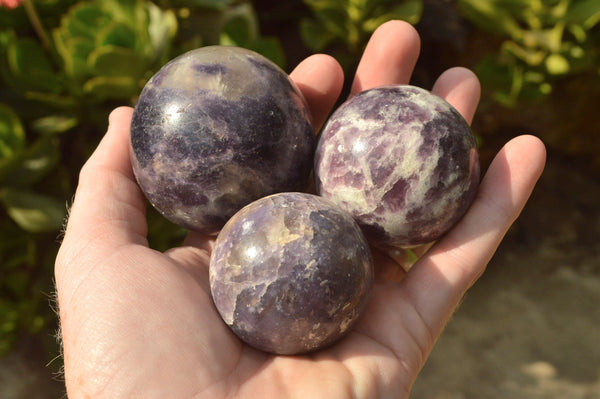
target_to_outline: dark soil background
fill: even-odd
[[[517,398],[530,399],[600,399],[600,267],[600,184],[573,160],[550,152],[546,170],[522,216],[510,232],[483,276],[469,292],[439,341],[416,383],[411,397],[415,399],[464,399],[468,398],[499,399]]]

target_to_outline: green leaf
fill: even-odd
[[[102,6],[106,13],[110,15],[112,20],[115,20],[125,22],[130,22],[134,26],[141,21],[137,18],[140,16],[139,11],[143,8],[143,4],[148,0],[94,0]]]
[[[87,64],[87,60],[94,47],[94,43],[88,39],[84,38],[70,38],[66,43],[65,52],[60,54],[62,55],[66,73],[75,79],[80,79],[89,74]]]
[[[485,31],[508,35],[513,38],[521,36],[521,30],[518,22],[507,8],[507,5],[502,6],[494,1],[470,0],[458,0],[458,8],[463,16],[465,16],[468,20],[481,29]]]
[[[97,37],[100,28],[110,23],[110,15],[108,14],[99,6],[90,2],[81,2],[70,8],[69,12],[63,17],[61,24],[64,28],[67,35],[71,37],[84,37],[93,40]]]
[[[150,2],[147,3],[148,21],[149,49],[147,49],[148,55],[152,56],[152,60],[157,60],[167,55],[167,53],[170,47],[171,40],[175,37],[178,27],[177,19],[174,13],[170,10],[164,10],[164,11],[157,6]]]
[[[14,268],[20,268],[24,265],[30,265],[35,264],[36,254],[36,243],[32,236],[26,233],[10,220],[6,218],[0,221],[0,256],[2,263],[3,272],[5,273]],[[0,283],[3,281],[0,278]]]
[[[250,43],[257,38],[258,34],[251,24],[246,18],[239,16],[228,21],[223,30],[221,38],[226,37],[230,45],[234,45],[244,47],[249,43]]]
[[[316,12],[320,12],[327,9],[342,9],[346,7],[348,2],[347,0],[339,1],[341,0],[304,0],[304,3],[311,8]]]
[[[24,94],[25,99],[30,100],[35,102],[39,102],[49,106],[53,108],[61,108],[71,110],[79,105],[76,98],[72,97],[59,95],[51,93],[30,91]]]
[[[0,169],[0,177],[3,177],[3,184],[18,187],[26,187],[39,181],[55,168],[60,159],[59,141],[55,137],[49,136],[42,136],[20,154],[20,158],[11,166],[8,176]]]
[[[511,92],[511,88],[513,85],[514,70],[508,66],[500,63],[495,59],[491,57],[485,57],[477,64],[475,71],[477,75],[481,80],[483,85],[492,92],[492,97],[501,104],[507,107],[512,107],[516,105],[515,93]]]
[[[0,167],[8,160],[12,158],[24,148],[25,142],[25,133],[18,115],[8,106],[0,103]]]
[[[52,115],[36,119],[32,122],[31,127],[36,133],[44,135],[54,135],[66,132],[74,127],[79,123],[78,119],[74,117],[70,117],[59,115]]]
[[[321,29],[325,29],[338,38],[347,39],[347,36],[351,27],[349,23],[349,19],[347,13],[343,9],[335,8],[325,8],[319,11],[316,16],[322,25]]]
[[[419,260],[419,256],[413,250],[409,249],[406,249],[405,248],[408,265],[408,267],[414,266],[413,265]]]
[[[84,93],[94,98],[95,101],[100,102],[109,99],[128,100],[133,96],[138,93],[140,88],[138,84],[138,80],[128,76],[115,77],[103,76],[98,76],[92,78],[85,82],[83,89]]]
[[[600,20],[600,2],[597,0],[583,0],[581,1],[572,1],[567,11],[566,19],[569,23],[581,25],[587,30],[592,29]]]
[[[363,23],[363,29],[367,32],[373,32],[383,23],[396,19],[402,20],[414,25],[420,20],[423,13],[423,3],[419,0],[406,2],[395,7],[387,13],[379,14],[374,17],[367,20]]]
[[[65,203],[55,198],[33,192],[29,190],[13,188],[4,188],[0,193],[0,197],[4,205],[9,216],[24,230],[35,233],[56,231],[62,226],[66,211]]]
[[[305,4],[311,9],[314,17],[310,19],[303,19],[300,23],[300,33],[305,45],[314,51],[321,51],[334,43],[340,43],[344,45],[346,53],[350,53],[355,57],[363,48],[371,33],[383,23],[393,19],[401,19],[413,24],[420,20],[423,8],[423,0],[304,0]],[[337,58],[344,57],[341,53]]]
[[[96,42],[97,47],[108,45],[123,47],[132,49],[136,48],[137,36],[135,31],[131,27],[124,23],[118,22],[113,22],[101,30],[98,34]]]
[[[581,43],[587,40],[587,35],[586,31],[581,25],[577,24],[570,24],[565,28],[567,28],[569,32],[573,35],[576,41]]]
[[[173,6],[183,7],[181,6],[190,7],[197,7],[213,9],[222,10],[235,3],[236,0],[180,0],[178,1],[173,1]]]
[[[568,60],[561,54],[555,53],[556,54],[551,54],[546,58],[545,63],[546,68],[548,72],[553,75],[560,75],[567,74],[570,70],[570,64]]]
[[[368,32],[374,32],[377,27],[386,22],[392,20],[403,20],[409,22],[410,24],[414,24],[418,23],[422,16],[423,10],[423,4],[421,0],[411,0],[394,7],[386,13],[377,13],[374,17],[367,20],[363,23],[363,29]]]
[[[517,43],[513,41],[507,41],[502,44],[501,48],[501,52],[507,56],[516,58],[525,63],[531,67],[537,67],[543,63],[547,55],[547,51],[536,47],[533,48],[522,46]]]
[[[10,45],[7,50],[7,55],[9,67],[12,73],[22,84],[26,90],[38,90],[59,93],[62,88],[62,83],[60,78],[54,71],[50,61],[41,47],[36,41],[30,38],[25,38],[17,40]]]
[[[323,50],[336,39],[336,36],[329,31],[324,29],[322,25],[314,20],[305,18],[300,21],[300,32],[303,42],[313,51],[319,52]]]
[[[125,76],[135,78],[140,78],[146,70],[146,62],[141,54],[129,48],[119,47],[108,45],[97,48],[90,54],[88,61],[88,68],[93,75],[106,76]]]
[[[246,46],[249,49],[261,54],[272,61],[280,67],[280,68],[285,69],[286,60],[285,59],[285,53],[278,38],[274,37],[261,37]]]

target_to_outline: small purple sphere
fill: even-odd
[[[301,93],[284,71],[263,56],[246,49],[224,46],[208,46],[187,52],[169,62],[151,78],[144,88],[135,107],[131,127],[131,148],[133,169],[139,185],[152,205],[173,222],[187,228],[209,234],[216,233],[236,211],[256,199],[278,192],[304,190],[311,172],[316,140],[307,105]]]
[[[244,341],[257,349],[278,354],[299,354],[322,349],[344,336],[356,322],[366,305],[373,279],[373,264],[369,246],[360,228],[350,215],[340,210],[332,203],[315,195],[297,192],[276,194],[258,200],[243,208],[230,219],[218,235],[211,257],[209,270],[211,291],[215,305],[226,324]]]
[[[474,199],[479,183],[479,159],[475,141],[468,124],[458,111],[443,99],[423,89],[407,85],[391,85],[376,88],[359,93],[340,106],[331,116],[321,134],[315,156],[315,180],[318,194],[332,201],[352,215],[375,245],[391,247],[411,247],[435,241],[448,231],[464,214]]]

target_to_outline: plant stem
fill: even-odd
[[[48,35],[42,23],[36,10],[32,0],[24,0],[24,7],[31,24],[40,40],[41,40],[42,44],[46,50],[52,50],[52,45]]]

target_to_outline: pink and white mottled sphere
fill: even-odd
[[[475,140],[468,124],[458,111],[443,99],[423,89],[407,85],[388,85],[361,92],[340,106],[332,115],[325,126],[319,140],[315,157],[315,180],[318,194],[332,201],[352,215],[363,229],[370,240],[378,246],[411,247],[435,241],[449,230],[464,214],[474,199],[478,187],[480,175],[479,159]]]

